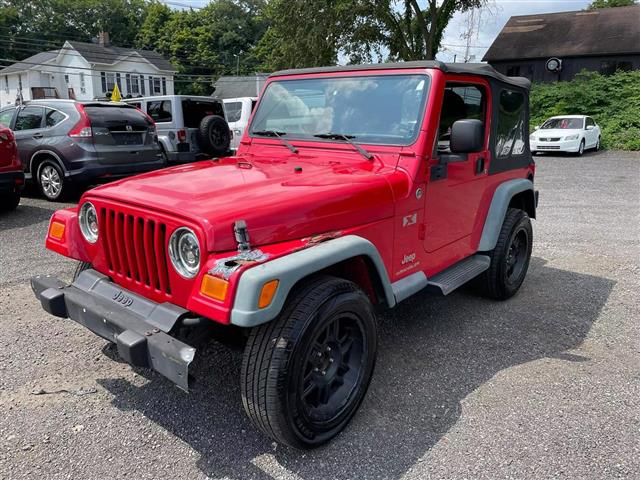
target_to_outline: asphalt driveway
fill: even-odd
[[[527,280],[517,297],[499,304],[479,297],[469,287],[443,298],[418,294],[381,317],[380,351],[374,379],[362,408],[350,426],[331,445],[306,453],[275,445],[252,428],[241,407],[239,381],[240,351],[211,342],[195,367],[198,380],[191,394],[184,394],[159,375],[118,362],[116,353],[107,343],[70,321],[50,317],[37,304],[27,283],[30,275],[48,273],[70,277],[74,264],[42,248],[51,211],[62,206],[27,197],[15,213],[0,216],[0,478],[258,478],[263,479],[468,478],[640,478],[640,171],[640,153],[603,152],[582,157],[538,157],[537,187],[540,191],[539,219],[534,222],[534,255]]]

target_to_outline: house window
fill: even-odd
[[[166,95],[166,78],[164,77],[162,77],[162,94],[165,95]]]
[[[150,77],[150,79],[152,78],[152,85],[153,90],[152,91],[154,95],[158,95],[162,94],[161,84],[161,80],[160,77]]]
[[[9,85],[8,76],[4,76],[4,87],[5,93],[9,94]]]
[[[69,75],[67,74],[64,75],[65,83],[68,86],[70,84],[69,79]]]
[[[125,76],[125,80],[127,89],[127,93],[131,94],[131,76],[128,72]]]
[[[520,66],[509,66],[508,68],[507,66],[506,75],[509,76],[520,76]]]
[[[140,93],[139,83],[139,79],[138,75],[132,75],[130,79],[130,87],[128,84],[128,93],[132,95],[139,95]]]
[[[108,94],[112,92],[115,85],[115,74],[113,73],[107,72],[103,72],[101,73],[103,93]]]
[[[140,92],[143,97],[146,93],[145,92],[145,80],[143,75],[141,75],[139,76],[140,82]]]
[[[630,71],[633,69],[632,62],[626,61],[617,61],[601,61],[600,72],[601,74],[606,76],[615,74],[618,71]]]
[[[85,74],[83,73],[79,73],[80,83],[80,87],[81,93],[86,93],[86,87],[85,78]]]
[[[18,89],[21,94],[21,92],[23,87],[22,82],[22,74],[18,74]]]

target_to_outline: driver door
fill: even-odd
[[[460,82],[451,80],[446,83],[440,118],[437,151],[434,155],[438,163],[432,166],[425,193],[425,229],[424,248],[430,254],[458,242],[470,243],[487,177],[486,168],[489,158],[488,143],[490,92],[488,84],[484,82]],[[484,121],[484,145],[481,151],[463,154],[452,154],[449,148],[450,132],[454,122],[462,119],[478,119]],[[452,251],[459,255],[463,249],[453,247]]]

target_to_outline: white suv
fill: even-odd
[[[210,97],[200,96],[174,95],[157,96],[126,99],[127,103],[134,105],[150,116],[156,123],[158,138],[163,154],[168,162],[184,163],[207,158],[223,156],[230,152],[231,133],[225,118],[224,108],[221,101]]]

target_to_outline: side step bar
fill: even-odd
[[[489,268],[490,264],[490,257],[483,255],[474,255],[463,260],[455,264],[443,271],[428,279],[428,289],[433,292],[447,295],[456,289],[477,276]]]

